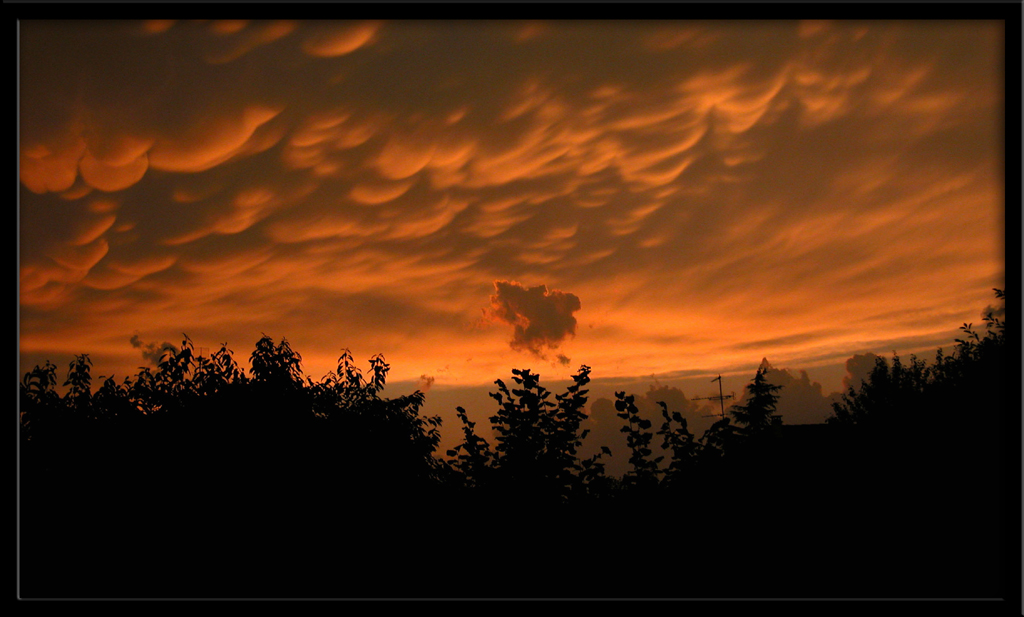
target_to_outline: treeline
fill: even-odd
[[[21,439],[20,486],[22,595],[38,597],[630,597],[927,596],[997,597],[1006,585],[1004,499],[1005,329],[1002,321],[988,313],[983,334],[967,323],[953,353],[937,352],[934,363],[880,359],[868,379],[843,395],[827,425],[786,427],[774,410],[780,393],[759,368],[743,401],[698,438],[689,431],[684,417],[661,402],[661,419],[642,418],[631,394],[617,391],[615,404],[629,451],[629,472],[618,478],[604,473],[609,449],[581,458],[591,368],[582,365],[564,393],[551,393],[530,370],[512,370],[512,386],[497,379],[496,408],[486,435],[457,407],[463,439],[443,455],[439,451],[441,418],[420,415],[424,394],[383,398],[388,365],[379,354],[365,376],[345,350],[335,370],[316,383],[301,372],[301,356],[286,343],[262,336],[243,371],[225,344],[209,357],[197,357],[188,336],[157,365],[119,383],[107,377],[94,393],[90,358],[81,354],[70,363],[63,397],[57,394],[57,368],[49,363],[26,374],[20,386]],[[644,567],[612,589],[596,575],[599,562],[614,571]]]

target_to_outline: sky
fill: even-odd
[[[797,389],[823,397],[842,388],[872,354],[932,357],[937,347],[951,348],[961,323],[976,323],[1004,283],[1003,23],[942,21],[551,22],[23,21],[19,25],[19,376],[47,359],[57,364],[59,384],[74,354],[89,353],[95,375],[134,376],[165,343],[180,345],[183,333],[210,352],[226,342],[244,367],[259,337],[287,338],[314,382],[333,369],[346,347],[360,363],[384,353],[394,394],[426,390],[428,412],[441,414],[453,430],[455,404],[493,414],[487,388],[515,368],[531,368],[553,390],[584,364],[593,368],[594,406],[603,410],[614,388],[692,398],[719,394],[712,378],[723,374],[724,392],[740,395],[764,357]]]

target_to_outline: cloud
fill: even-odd
[[[100,289],[112,289],[125,286],[135,282],[147,276],[167,269],[174,265],[177,258],[171,255],[159,256],[154,255],[131,262],[122,263],[112,260],[108,260],[98,268],[91,270],[88,276],[83,280],[83,284]]]
[[[296,28],[298,23],[290,21],[275,21],[253,24],[243,21],[225,21],[211,22],[210,31],[218,36],[222,41],[211,41],[211,49],[206,55],[207,62],[214,64],[221,64],[234,61],[263,45],[269,44],[292,33]]]
[[[581,430],[589,430],[588,436],[584,441],[580,453],[581,458],[588,458],[600,452],[601,445],[608,447],[612,455],[603,459],[606,473],[615,476],[622,476],[628,469],[629,452],[625,434],[621,432],[623,421],[617,417],[613,399],[599,398],[590,403],[587,419],[581,425]]]
[[[982,310],[980,315],[983,319],[989,316],[1001,320],[1005,320],[1006,309],[1005,304],[998,306],[990,304],[983,310]]]
[[[775,411],[782,416],[782,421],[786,424],[812,424],[823,423],[827,417],[832,416],[832,396],[824,394],[822,385],[817,382],[811,382],[806,370],[799,370],[799,377],[795,377],[788,369],[771,368],[765,372],[765,380],[769,383],[780,386],[782,389],[777,393],[779,397]]]
[[[148,343],[143,342],[137,333],[129,339],[132,347],[142,350],[141,355],[143,359],[153,366],[157,366],[164,356],[166,352],[176,353],[180,350],[174,344],[166,341],[159,344],[154,342]]]
[[[157,141],[149,153],[148,163],[154,169],[178,172],[200,172],[221,164],[244,152],[244,148],[257,133],[258,129],[274,118],[282,110],[258,105],[247,105],[239,110],[226,110],[204,119],[180,134],[169,135]]]
[[[1001,26],[996,22],[720,23],[462,22],[40,22],[22,24],[19,259],[23,339],[43,348],[108,348],[104,325],[115,313],[124,330],[208,332],[213,341],[250,341],[263,329],[283,332],[333,369],[336,323],[322,315],[339,315],[347,346],[395,355],[393,379],[417,380],[425,361],[443,366],[449,353],[478,358],[459,378],[488,384],[515,359],[498,329],[472,329],[481,298],[497,279],[547,281],[589,300],[582,316],[541,293],[498,292],[488,319],[513,326],[512,350],[549,354],[586,318],[587,336],[574,340],[572,354],[603,375],[739,371],[764,354],[793,366],[832,363],[836,388],[843,362],[852,354],[953,339],[955,324],[973,320],[1002,281],[1005,258],[1001,150]],[[374,313],[403,316],[374,326]]]
[[[669,414],[680,413],[687,422],[687,429],[698,440],[715,420],[719,411],[719,402],[697,401],[688,398],[680,388],[657,383],[651,384],[643,396],[635,396],[634,402],[641,418],[651,421],[652,425],[648,432],[656,433],[665,421],[658,401],[666,403]],[[580,428],[589,431],[580,455],[585,459],[599,452],[601,446],[607,446],[613,455],[603,459],[607,472],[618,477],[630,470],[628,460],[631,455],[626,439],[626,434],[621,431],[626,422],[618,417],[612,398],[596,398],[591,404],[587,418]],[[650,458],[669,454],[662,448],[662,438],[655,435],[651,443],[651,448],[654,452]],[[678,428],[678,424],[673,424],[673,428]]]
[[[127,188],[138,182],[145,174],[150,164],[147,155],[143,154],[122,165],[114,165],[105,163],[96,158],[92,152],[86,152],[79,164],[79,171],[84,182],[90,186],[103,191],[114,192]]]
[[[353,24],[338,24],[327,22],[318,26],[311,35],[307,36],[303,44],[303,49],[312,56],[327,58],[340,56],[350,53],[372,41],[382,24],[378,22],[365,22]]]
[[[350,198],[355,202],[366,205],[378,205],[396,199],[401,196],[409,190],[413,183],[410,181],[379,181],[372,183],[362,183],[355,186],[350,193]]]
[[[20,180],[27,188],[35,193],[56,192],[64,191],[71,188],[77,176],[78,163],[85,151],[86,146],[84,140],[78,139],[63,148],[55,149],[48,145],[39,145],[23,149],[20,159]]]
[[[699,402],[688,398],[680,388],[655,383],[649,386],[638,407],[646,412],[645,417],[651,418],[660,429],[663,418],[658,402],[665,402],[669,413],[679,412],[687,421],[688,429],[691,433],[710,425],[713,420],[704,419],[704,416],[719,413],[719,404],[715,401],[705,401]],[[702,435],[702,431],[695,434],[698,438]]]
[[[573,314],[581,309],[580,299],[576,295],[556,290],[549,290],[543,285],[528,288],[515,281],[494,281],[495,294],[490,297],[491,305],[483,311],[485,316],[494,321],[514,326],[513,338],[510,342],[511,348],[518,351],[528,351],[543,359],[545,349],[556,349],[566,338],[575,336],[577,321]]]
[[[436,377],[426,374],[422,374],[419,378],[417,389],[424,393],[429,392],[430,389],[435,381]]]
[[[843,379],[843,394],[851,387],[856,390],[860,388],[862,382],[866,381],[874,367],[879,356],[873,353],[869,352],[864,354],[856,354],[846,360],[845,365],[847,373]]]

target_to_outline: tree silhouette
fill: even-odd
[[[990,386],[1001,382],[1005,374],[1005,351],[1006,343],[1005,324],[989,311],[985,316],[986,331],[984,336],[974,330],[973,324],[965,323],[960,328],[965,337],[956,339],[957,344],[952,355],[945,355],[941,348],[937,350],[934,363],[930,366],[912,355],[909,366],[905,366],[895,351],[891,364],[883,358],[877,358],[870,374],[860,385],[860,389],[849,388],[840,401],[832,405],[834,414],[827,422],[838,424],[887,427],[895,429],[912,430],[949,420],[964,408],[973,408],[993,423],[999,420],[991,411],[1001,409],[1002,389]],[[994,289],[997,299],[1005,298],[1003,291]]]
[[[730,408],[730,413],[736,420],[742,433],[749,436],[758,434],[773,426],[781,425],[781,416],[775,415],[777,401],[779,397],[777,393],[782,388],[766,381],[765,374],[771,368],[766,362],[762,362],[755,375],[754,379],[746,387],[748,395],[745,403],[734,405]]]
[[[661,408],[664,421],[657,434],[663,438],[662,447],[671,453],[670,461],[668,467],[665,471],[663,482],[671,486],[683,484],[694,472],[699,452],[699,444],[695,439],[694,435],[689,432],[686,419],[678,412],[673,412],[670,416],[666,403],[659,400],[658,404]],[[679,424],[677,428],[673,428],[673,423]]]
[[[655,434],[631,395],[617,391],[615,405],[630,452],[630,470],[622,480],[605,476],[602,452],[581,461],[591,368],[582,364],[565,392],[553,395],[530,370],[513,369],[512,387],[497,379],[492,443],[480,436],[464,407],[456,407],[464,438],[441,459],[436,455],[441,417],[422,417],[423,393],[383,397],[389,366],[381,354],[372,357],[365,375],[346,348],[335,369],[316,382],[302,373],[301,357],[284,339],[259,338],[245,371],[225,344],[210,357],[196,357],[190,338],[132,377],[93,377],[90,356],[77,353],[68,368],[63,397],[57,391],[57,367],[50,362],[27,373],[19,384],[22,577],[29,597],[313,597],[319,595],[412,597],[607,596],[609,586],[587,563],[648,564],[644,585],[613,592],[648,597],[652,589],[682,595],[806,596],[808,590],[830,596],[999,597],[1003,592],[1005,427],[1006,326],[989,311],[982,334],[966,323],[952,353],[937,352],[935,362],[881,358],[859,389],[848,389],[827,425],[783,426],[775,412],[779,387],[766,382],[767,362],[757,369],[744,401],[695,440],[682,414],[659,402],[663,422]],[[467,565],[453,578],[442,568],[399,579],[393,564],[428,560],[449,537]],[[848,555],[875,554],[870,576]],[[656,434],[668,460],[651,457]],[[777,559],[791,555],[791,569],[779,568]],[[168,555],[187,556],[184,567]],[[581,567],[566,567],[574,555]]]
[[[623,480],[627,487],[648,488],[656,484],[661,471],[658,466],[663,458],[659,456],[652,460],[648,458],[652,453],[650,446],[653,435],[649,430],[652,426],[651,421],[640,417],[638,409],[635,404],[635,397],[624,392],[615,392],[616,398],[615,407],[617,411],[617,416],[627,422],[620,430],[627,434],[627,445],[630,449],[631,454],[629,462],[633,469],[624,476]]]
[[[480,488],[491,495],[504,494],[504,498],[528,502],[561,503],[576,495],[586,494],[603,473],[602,455],[611,451],[606,448],[600,453],[586,460],[579,460],[578,451],[588,431],[580,431],[580,425],[586,416],[583,410],[587,400],[585,385],[589,384],[590,367],[582,365],[573,377],[573,383],[564,394],[555,394],[555,401],[550,400],[551,392],[540,385],[539,376],[528,369],[512,369],[513,380],[518,387],[510,389],[501,379],[494,381],[499,390],[490,394],[499,404],[498,412],[489,418],[497,441],[493,449],[487,441],[476,435],[474,423],[469,421],[465,410],[459,406],[457,413],[463,425],[464,441],[447,452],[453,466],[462,474],[466,485]]]

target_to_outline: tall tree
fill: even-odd
[[[757,434],[772,426],[781,425],[781,416],[774,413],[779,397],[777,393],[782,387],[767,382],[765,375],[772,367],[764,358],[752,382],[746,386],[748,395],[744,403],[732,406],[730,413],[742,427],[743,431],[748,435]]]

